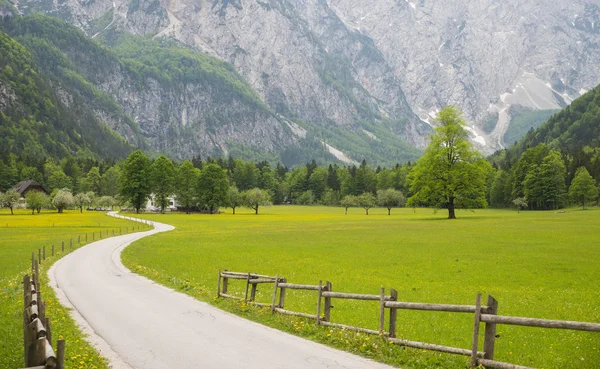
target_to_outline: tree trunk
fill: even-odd
[[[391,214],[391,208],[388,208],[388,216],[392,215]]]
[[[255,212],[256,215],[258,215],[259,207],[259,205],[256,205]]]
[[[345,215],[347,215],[348,211],[348,207],[346,207],[345,210]]]
[[[235,207],[232,207],[232,214],[235,215]]]
[[[82,213],[83,206],[81,206],[80,209],[80,213]]]
[[[449,198],[448,209],[448,219],[456,219],[455,211],[454,198],[455,197],[451,197]]]
[[[367,208],[365,208],[366,214],[367,216],[368,214],[369,209]]]
[[[11,205],[10,209],[11,211],[11,215],[14,215],[13,211],[13,207]]]
[[[35,209],[36,208],[32,209],[32,215],[34,215]]]

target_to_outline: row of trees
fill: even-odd
[[[515,206],[533,209],[554,209],[574,202],[584,205],[598,197],[597,181],[585,169],[594,162],[582,162],[578,168],[572,159],[544,145],[529,148],[517,161],[490,165],[470,144],[461,113],[457,108],[449,106],[439,113],[435,130],[430,143],[423,156],[417,163],[398,164],[392,168],[371,167],[364,160],[361,164],[344,167],[336,165],[318,166],[314,161],[291,170],[280,164],[272,166],[266,161],[255,163],[231,158],[205,159],[197,158],[177,164],[163,155],[153,161],[140,151],[133,152],[126,160],[115,163],[100,163],[67,158],[59,162],[34,163],[23,161],[12,155],[5,161],[1,161],[0,170],[17,179],[34,179],[50,188],[54,193],[69,188],[74,195],[93,193],[95,198],[112,198],[116,204],[127,204],[139,211],[152,193],[157,206],[163,211],[172,195],[187,212],[201,210],[212,212],[222,206],[236,206],[255,204],[298,204],[303,205],[320,204],[334,206],[359,206],[367,209],[377,204],[390,208],[398,206],[430,206],[448,209],[450,218],[455,218],[455,208],[481,208],[489,204],[495,207]],[[251,201],[251,192],[257,194],[260,189],[261,200]]]
[[[56,209],[60,214],[65,209],[75,207],[82,212],[84,208],[99,206],[108,209],[120,204],[118,200],[109,196],[104,196],[100,197],[96,196],[94,192],[80,193],[73,195],[70,189],[65,188],[61,190],[56,190],[49,196],[42,192],[34,191],[29,191],[25,197],[25,206],[32,211],[33,215],[35,212],[40,213],[41,209],[46,208]],[[0,193],[0,208],[8,208],[13,215],[14,209],[20,205],[21,201],[19,193],[13,190],[10,190],[5,193]]]

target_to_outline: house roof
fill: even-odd
[[[31,189],[34,189],[45,193],[48,194],[48,192],[42,185],[37,182],[33,180],[24,180],[26,181],[22,181],[15,185],[12,189],[13,190],[17,192],[22,196]]]

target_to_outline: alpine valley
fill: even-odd
[[[59,142],[68,153],[90,151],[102,156],[118,156],[129,147],[140,147],[177,158],[227,155],[248,159],[280,160],[291,166],[311,159],[357,163],[364,159],[373,164],[387,165],[418,158],[426,144],[436,112],[450,103],[463,109],[474,142],[486,155],[510,145],[600,82],[600,2],[591,0],[301,0],[0,0],[3,48],[22,56],[3,62],[2,67],[12,63],[11,72],[0,73],[0,108],[7,120],[26,110],[27,88],[9,83],[15,74],[30,75],[31,82],[45,91],[46,100],[56,111],[61,123],[70,127],[64,135],[56,125],[41,138],[50,143]],[[26,148],[12,147],[7,140],[2,151],[21,153]],[[33,121],[42,119],[44,112],[26,111]],[[27,60],[28,68],[19,67],[16,60]],[[106,142],[103,152],[97,143],[97,139]]]

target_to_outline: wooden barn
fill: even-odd
[[[12,189],[18,193],[24,198],[26,194],[30,191],[36,191],[44,193],[49,196],[49,193],[42,185],[37,182],[33,180],[24,180],[26,181],[22,181],[15,185]]]

